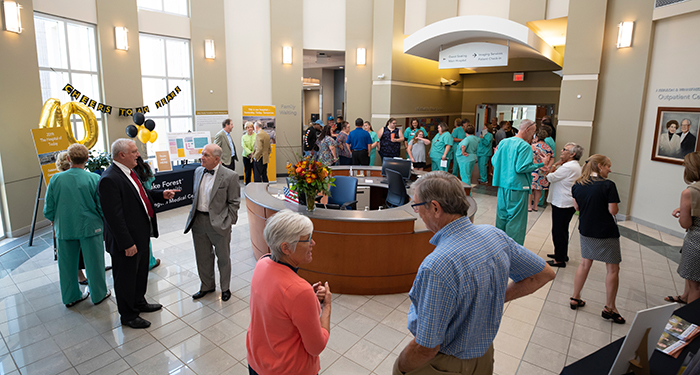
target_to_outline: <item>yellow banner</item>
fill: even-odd
[[[275,106],[242,106],[242,116],[275,116]]]
[[[39,161],[43,174],[46,186],[48,186],[50,178],[55,174],[60,172],[55,165],[56,160],[59,153],[66,150],[70,144],[66,133],[63,128],[41,128],[39,129],[31,129],[32,134]]]

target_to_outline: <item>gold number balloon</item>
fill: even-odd
[[[84,145],[89,149],[93,147],[97,141],[99,131],[96,118],[93,112],[84,104],[76,102],[71,102],[61,105],[58,99],[52,98],[46,101],[42,110],[39,125],[40,128],[63,127],[67,134],[68,141],[71,143],[79,143]],[[85,135],[82,140],[76,140],[70,119],[72,114],[78,115],[81,119],[83,124]]]

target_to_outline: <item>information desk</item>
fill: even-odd
[[[192,204],[193,198],[194,170],[202,164],[196,163],[190,163],[190,164],[174,166],[171,171],[156,172],[152,188],[155,189],[178,189],[182,191],[178,193],[172,198],[165,203],[154,203],[155,208],[155,212],[162,212],[167,210]]]
[[[397,208],[366,211],[343,211],[318,208],[313,212],[307,212],[306,207],[279,199],[278,194],[286,184],[249,183],[245,188],[245,195],[252,246],[256,259],[269,252],[263,235],[266,219],[285,208],[308,216],[314,224],[313,239],[316,243],[313,252],[313,261],[299,268],[299,275],[310,282],[328,281],[332,291],[345,294],[356,294],[371,295],[409,292],[421,261],[435,248],[429,242],[433,234],[408,204]],[[472,221],[477,209],[476,202],[469,196],[469,216]],[[369,189],[387,189],[386,185],[374,181]],[[365,183],[363,178],[358,178],[358,186]]]

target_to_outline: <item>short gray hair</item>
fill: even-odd
[[[212,156],[216,157],[221,158],[222,154],[222,150],[221,147],[216,144],[208,144],[204,147],[209,147],[211,150]]]
[[[443,171],[433,171],[421,176],[413,185],[414,189],[419,197],[424,202],[430,202],[434,200],[439,203],[443,211],[448,214],[457,214],[464,216],[468,216],[469,205],[464,187],[460,179],[451,174]]]
[[[263,126],[262,122],[256,121],[254,124],[254,128],[257,129],[262,129],[263,127]]]
[[[279,260],[285,255],[281,248],[283,243],[287,243],[294,253],[300,236],[311,235],[313,231],[313,224],[309,218],[303,215],[284,209],[272,216],[267,222],[263,232],[265,240],[271,251],[271,256],[273,260]]]
[[[570,142],[565,145],[565,147],[572,146],[570,152],[572,155],[574,160],[580,160],[581,157],[583,153],[584,149],[583,147],[573,142]]]
[[[683,121],[687,121],[689,126],[692,125],[692,121],[688,118],[683,118],[681,121],[681,125]]]
[[[125,138],[121,138],[114,141],[111,146],[111,153],[113,158],[119,154],[121,152],[128,153],[130,144],[136,144],[133,140]]]
[[[525,119],[521,121],[518,127],[518,130],[519,132],[527,130],[530,127],[537,124],[531,120],[529,119]]]

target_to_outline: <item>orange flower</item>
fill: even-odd
[[[310,184],[314,181],[310,178],[308,177],[307,176],[306,181],[309,185]]]
[[[303,169],[301,167],[297,167],[296,170],[297,173],[301,173]]]

